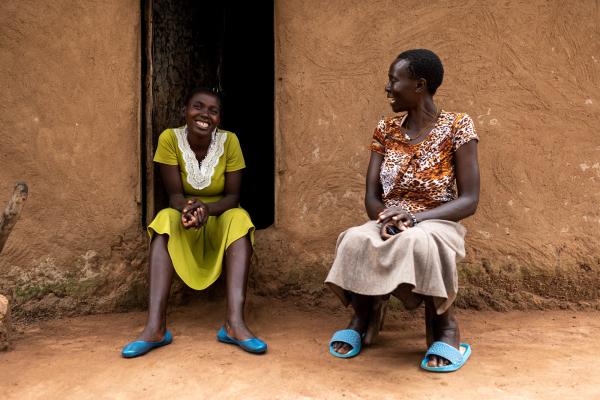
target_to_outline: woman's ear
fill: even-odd
[[[186,110],[186,106],[183,106],[181,110],[181,115],[184,119],[185,118]]]
[[[427,83],[426,79],[422,78],[420,78],[416,81],[415,92],[420,93],[425,92],[427,88]]]

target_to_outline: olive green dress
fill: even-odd
[[[171,208],[162,209],[148,227],[148,232],[151,238],[155,233],[168,235],[168,251],[176,272],[187,285],[196,290],[204,289],[213,283],[220,275],[225,251],[231,243],[248,234],[253,245],[254,241],[254,226],[248,214],[244,209],[237,207],[226,211],[218,216],[210,216],[204,226],[199,229],[184,229],[181,220],[181,212]],[[197,198],[204,202],[215,202],[224,197],[225,173],[245,169],[245,163],[238,139],[234,133],[218,129],[214,132],[206,157],[199,163],[187,140],[187,127],[167,129],[160,135],[156,152],[153,160],[158,163],[179,166],[185,198]]]

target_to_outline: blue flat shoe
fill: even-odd
[[[344,330],[340,330],[334,333],[329,343],[329,350],[332,355],[336,357],[343,358],[350,358],[355,356],[359,354],[361,350],[362,344],[362,338],[361,334],[357,331],[352,329],[346,329]],[[346,344],[352,347],[351,351],[345,354],[339,353],[335,351],[333,346],[335,342],[341,342]]]
[[[158,342],[142,341],[135,341],[128,344],[124,347],[121,354],[125,358],[131,358],[141,356],[156,348],[170,344],[172,341],[172,335],[170,331],[166,330],[165,334],[162,340]]]
[[[223,325],[219,331],[218,330],[217,337],[218,341],[224,343],[233,344],[237,345],[246,351],[252,353],[258,354],[266,352],[268,347],[266,343],[260,339],[256,338],[252,338],[244,340],[238,340],[229,336],[225,329]]]
[[[460,351],[448,344],[440,341],[436,341],[431,345],[421,363],[421,368],[428,371],[435,372],[452,372],[457,370],[463,366],[469,358],[471,354],[471,349],[470,345],[463,343],[460,344]],[[449,365],[438,367],[431,367],[427,365],[430,355],[436,355],[444,358],[450,362]]]

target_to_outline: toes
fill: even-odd
[[[347,354],[350,350],[348,345],[342,343],[340,346],[338,353],[343,354]]]
[[[430,367],[437,367],[438,365],[438,357],[434,355],[431,355],[430,357],[427,365]]]
[[[351,351],[352,347],[342,342],[335,342],[333,346],[334,351],[335,351],[340,354],[346,354]]]
[[[445,366],[450,365],[450,362],[446,359],[442,357],[431,355],[427,364],[427,366],[432,367],[441,367]]]

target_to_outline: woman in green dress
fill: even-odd
[[[122,355],[127,358],[140,356],[155,348],[171,343],[173,335],[166,328],[166,308],[174,270],[186,284],[196,290],[205,289],[219,277],[224,262],[226,271],[227,308],[224,324],[217,334],[217,340],[226,343],[235,344],[252,353],[265,353],[267,344],[254,336],[244,321],[244,307],[248,273],[254,238],[254,226],[247,212],[239,207],[242,171],[245,165],[238,139],[234,133],[219,129],[221,102],[219,96],[210,89],[196,87],[187,97],[183,111],[186,125],[180,128],[165,130],[160,136],[154,160],[159,166],[161,177],[169,197],[169,208],[161,210],[147,229],[151,239],[149,272],[150,278],[149,310],[146,326],[136,341],[130,343],[123,348]]]

